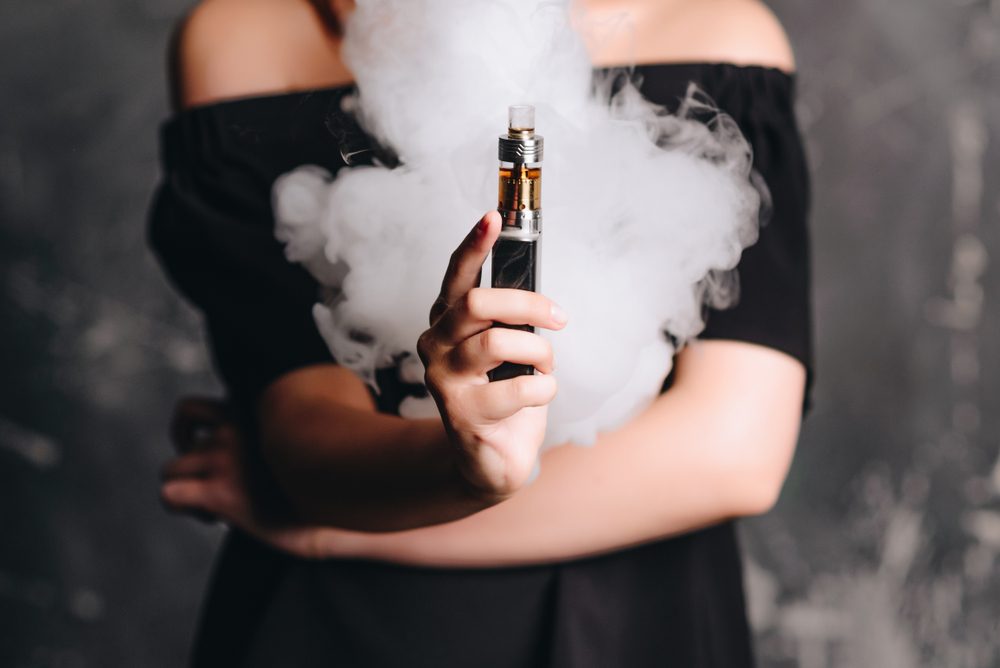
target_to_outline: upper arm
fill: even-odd
[[[283,444],[289,440],[296,440],[296,435],[315,433],[317,424],[324,430],[326,422],[319,418],[329,416],[334,409],[344,408],[367,413],[377,413],[376,405],[366,385],[357,375],[345,367],[332,363],[311,365],[284,373],[265,387],[257,402],[258,427],[260,431],[260,439],[265,458],[269,461],[283,450]]]
[[[285,84],[285,68],[280,57],[281,50],[273,47],[278,39],[283,19],[275,3],[252,0],[203,0],[180,23],[173,36],[169,53],[172,97],[176,108],[186,108],[223,99],[283,88]]]
[[[806,375],[805,365],[790,354],[768,346],[747,341],[721,340],[692,340],[676,355],[674,388],[683,388],[687,391],[703,392],[712,398],[711,403],[733,404],[733,411],[747,407],[747,417],[761,416],[761,411],[754,404],[758,402],[789,416],[788,422],[798,423],[801,417]]]
[[[774,67],[790,72],[795,70],[794,55],[788,38],[779,20],[767,6],[756,0],[714,0],[710,2],[691,3],[691,35],[705,51],[702,59],[744,65],[757,65]]]
[[[794,56],[788,39],[779,21],[767,7],[757,0],[701,0],[697,2],[671,3],[661,9],[653,9],[650,14],[626,12],[623,28],[601,36],[599,42],[591,45],[595,50],[592,56],[597,65],[617,65],[637,63],[690,62],[723,62],[741,65],[757,65],[775,67],[789,72],[795,69]]]
[[[171,50],[172,87],[176,108],[184,108],[242,96],[279,93],[342,84],[353,78],[339,56],[339,40],[318,21],[312,6],[305,2],[276,2],[272,0],[203,0],[178,26]]]
[[[300,405],[330,402],[337,403],[353,408],[372,412],[376,410],[376,406],[366,385],[356,374],[346,367],[331,363],[311,365],[285,373],[270,383],[262,393],[259,402],[260,414],[275,417],[283,417]]]
[[[696,341],[682,349],[675,359],[675,380],[669,392],[689,406],[689,412],[703,411],[705,446],[714,446],[720,454],[719,464],[732,472],[735,478],[745,482],[744,506],[749,514],[765,512],[776,500],[788,470],[798,439],[806,381],[806,368],[800,360],[777,349],[754,343],[732,340]]]

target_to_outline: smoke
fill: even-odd
[[[290,260],[304,264],[325,288],[314,313],[317,326],[336,359],[378,391],[374,369],[397,364],[402,381],[421,384],[424,371],[415,349],[452,251],[478,218],[496,202],[497,136],[505,131],[509,104],[535,104],[537,131],[545,137],[541,291],[570,313],[570,322],[561,332],[538,331],[553,344],[559,390],[550,407],[545,447],[563,443],[591,444],[599,431],[614,430],[655,399],[670,368],[675,347],[702,331],[704,305],[726,306],[737,297],[731,272],[745,247],[757,240],[759,195],[751,180],[751,150],[730,117],[715,114],[694,89],[674,116],[644,98],[624,73],[596,79],[581,37],[571,24],[569,0],[362,0],[347,23],[343,54],[360,90],[352,108],[365,129],[398,156],[399,164],[347,167],[333,181],[323,169],[307,165],[279,178],[274,193],[278,235]],[[399,407],[402,417],[438,416],[432,397],[410,396]],[[481,285],[490,285],[488,260]]]

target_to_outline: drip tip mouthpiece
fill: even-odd
[[[522,132],[534,130],[535,124],[535,108],[531,105],[511,105],[508,110],[509,116],[509,130],[512,132]]]

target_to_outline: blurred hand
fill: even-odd
[[[452,254],[439,295],[430,312],[431,327],[420,335],[417,349],[425,368],[425,384],[437,404],[448,435],[459,452],[459,470],[476,492],[491,500],[501,500],[518,490],[530,475],[545,434],[548,405],[557,392],[552,349],[548,341],[536,333],[491,326],[497,321],[512,324],[528,324],[558,331],[567,321],[553,302],[541,294],[520,289],[479,288],[483,264],[500,232],[501,220],[497,211],[487,213]],[[490,383],[486,372],[506,361],[534,365],[537,373]]]
[[[163,467],[160,494],[162,502],[171,511],[190,515],[206,521],[221,521],[238,528],[275,548],[303,558],[318,559],[347,553],[357,535],[353,532],[334,528],[306,526],[254,503],[245,467],[243,439],[224,402],[210,399],[186,398],[178,403],[172,420],[171,435],[178,455]]]

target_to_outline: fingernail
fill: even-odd
[[[552,316],[555,321],[561,324],[565,324],[568,320],[568,316],[564,310],[556,304],[552,304],[551,311]]]
[[[484,216],[479,222],[477,226],[477,233],[481,236],[487,232],[489,225],[488,218]]]

